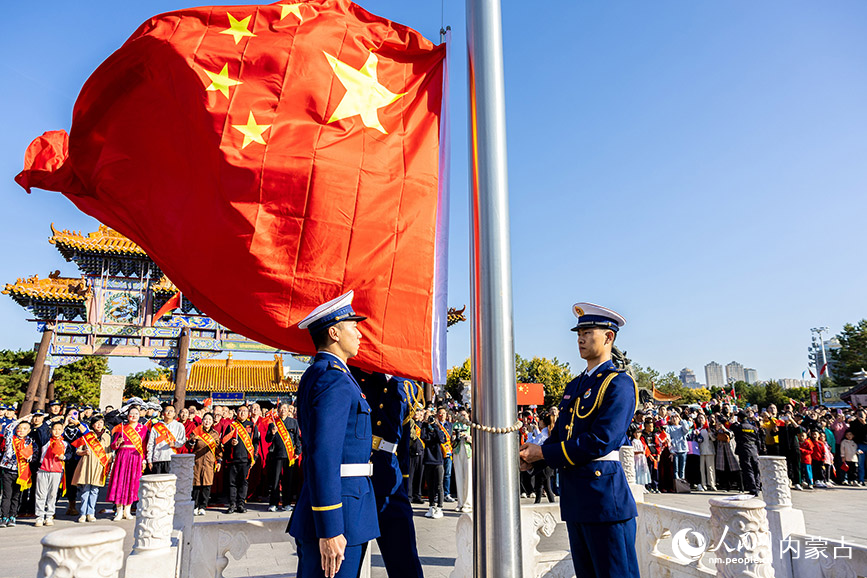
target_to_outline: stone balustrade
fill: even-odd
[[[173,525],[174,530],[178,533],[180,552],[180,576],[189,576],[192,542],[192,529],[194,521],[194,503],[192,499],[193,476],[195,456],[191,454],[174,454],[171,461],[170,472],[177,477],[176,486]]]
[[[176,481],[177,477],[173,474],[153,474],[142,476],[139,489],[133,550],[127,561],[125,578],[173,578],[177,573],[180,550],[172,538],[175,507]]]
[[[123,542],[125,535],[124,529],[114,526],[95,525],[97,526],[75,527],[54,531],[44,536],[41,541],[43,548],[37,571],[38,578],[119,578],[124,561]]]

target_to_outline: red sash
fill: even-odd
[[[450,436],[448,432],[441,423],[436,419],[435,422],[441,431],[444,433],[446,440],[441,446],[441,450],[444,458],[452,457],[452,446],[450,440]]]
[[[104,485],[108,472],[109,458],[102,443],[99,440],[94,432],[90,431],[74,441],[73,445],[77,447],[84,444],[96,457],[103,469],[102,476],[102,482]]]
[[[253,443],[249,433],[246,430],[244,426],[237,422],[231,422],[237,436],[241,441],[245,447],[251,460],[251,468],[255,461],[255,457]]]
[[[155,443],[159,443],[162,441],[166,441],[170,446],[173,452],[177,453],[178,449],[174,445],[177,441],[176,439],[164,422],[157,422],[152,425],[152,429],[158,432],[158,436]]]
[[[193,434],[203,441],[208,447],[215,459],[215,470],[216,468],[216,460],[217,440],[211,437],[211,435],[203,430],[201,426],[197,426],[193,431]]]
[[[126,438],[134,448],[140,455],[143,459],[146,456],[143,448],[142,439],[140,435],[133,426],[127,425],[119,425],[114,428],[113,433],[114,434],[120,433],[122,438]]]
[[[25,439],[14,436],[12,439],[12,444],[16,460],[18,471],[18,476],[16,482],[22,491],[29,489],[32,485],[32,472],[28,463],[33,454],[33,450],[32,445],[27,444]]]
[[[291,439],[288,431],[283,420],[278,417],[274,422],[281,439],[286,449],[288,457],[290,461],[290,465],[294,462],[295,456],[294,446]]]

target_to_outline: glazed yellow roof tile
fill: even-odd
[[[26,278],[20,278],[14,283],[6,285],[2,293],[17,297],[48,301],[84,302],[91,292],[84,278],[67,278],[59,277],[59,271],[56,271],[43,280],[37,275]]]
[[[147,255],[144,250],[125,236],[104,225],[100,225],[97,231],[85,235],[79,231],[63,230],[59,231],[51,224],[52,235],[49,239],[50,243],[60,246],[85,252],[136,255]]]
[[[291,379],[284,378],[282,358],[279,354],[272,361],[248,360],[234,360],[230,352],[227,359],[207,359],[194,362],[191,367],[186,387],[187,392],[270,392],[281,393],[297,391],[297,383]],[[141,386],[152,391],[173,391],[176,385],[165,377],[158,380],[142,380]]]

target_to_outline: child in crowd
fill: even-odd
[[[30,436],[31,424],[26,420],[31,416],[27,416],[16,421],[10,422],[3,431],[5,446],[0,463],[0,485],[3,489],[2,504],[0,511],[0,527],[15,526],[22,492],[32,486],[32,474],[30,466],[34,453],[34,445]]]
[[[816,488],[826,488],[824,472],[824,463],[825,453],[824,442],[820,439],[821,434],[818,430],[814,430],[810,432],[810,440],[812,443],[812,462],[811,466],[813,477],[813,483]]]
[[[63,476],[65,463],[65,456],[67,444],[63,439],[64,423],[56,420],[49,426],[51,436],[48,441],[40,450],[41,459],[36,482],[36,527],[49,526],[54,525],[55,504]]]
[[[646,451],[647,463],[648,469],[650,476],[650,482],[645,486],[649,493],[659,493],[658,484],[658,469],[659,453],[656,441],[653,419],[649,417],[644,420],[644,429],[641,434],[641,439]]]
[[[824,452],[823,465],[823,477],[827,487],[834,487],[833,477],[834,471],[833,465],[834,459],[834,449],[831,448],[831,444],[833,439],[833,436],[828,429],[819,432],[819,440]]]
[[[812,458],[814,449],[814,445],[808,437],[806,432],[802,431],[798,435],[800,446],[801,463],[802,477],[804,481],[803,485],[804,489],[813,489],[813,479]]]
[[[633,448],[635,468],[636,483],[647,486],[651,483],[651,478],[648,466],[647,456],[649,452],[642,440],[642,428],[636,424],[630,427],[631,437],[631,443]]]
[[[864,453],[858,447],[854,440],[854,433],[851,431],[847,431],[840,445],[840,449],[842,461],[847,466],[847,479],[842,481],[844,485],[857,485],[858,475],[858,454]]]

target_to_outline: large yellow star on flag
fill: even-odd
[[[211,72],[203,68],[203,70],[211,81],[210,85],[206,87],[206,91],[218,91],[228,98],[229,96],[229,87],[242,84],[242,81],[229,78],[228,73],[228,65],[224,64],[222,70],[218,73]]]
[[[378,81],[377,72],[377,66],[378,60],[375,54],[371,52],[361,69],[357,70],[328,53],[324,53],[335,74],[346,89],[346,93],[327,122],[329,123],[359,115],[365,127],[376,129],[384,134],[388,134],[378,119],[378,109],[394,102],[407,93],[396,94],[390,91]]]
[[[234,129],[240,131],[244,136],[242,147],[242,149],[246,148],[250,143],[255,142],[264,145],[267,143],[261,135],[273,125],[267,124],[257,124],[252,111],[249,114],[246,125],[231,125]]]
[[[280,4],[281,8],[281,14],[280,19],[281,21],[286,18],[290,14],[294,14],[298,18],[299,22],[303,22],[303,18],[300,12],[301,3],[294,3],[292,4]]]
[[[231,14],[227,12],[230,26],[229,28],[220,32],[222,34],[232,35],[236,45],[239,43],[242,37],[252,37],[257,36],[247,29],[251,19],[250,15],[240,21],[234,18]]]

